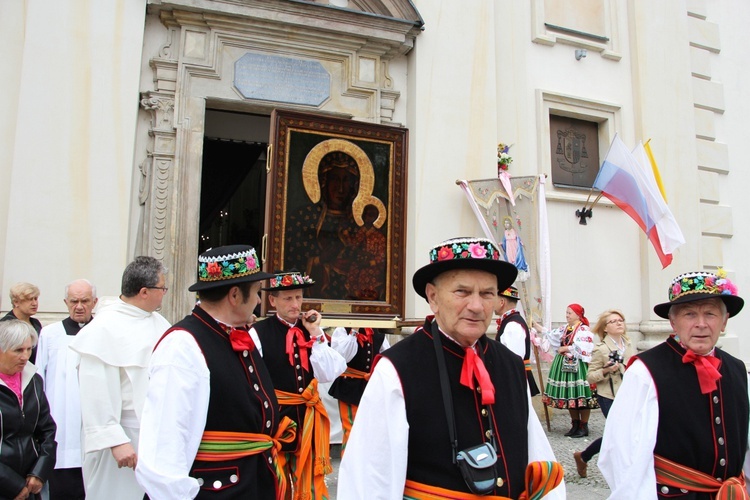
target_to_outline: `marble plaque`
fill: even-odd
[[[235,62],[234,85],[244,98],[298,104],[318,106],[330,97],[330,75],[319,62],[272,55],[252,53],[247,53]]]

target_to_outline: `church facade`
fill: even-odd
[[[750,8],[740,1],[689,0],[656,4],[642,0],[511,1],[345,0],[140,0],[133,2],[29,2],[14,0],[3,3],[1,21],[7,78],[0,83],[6,97],[0,117],[0,155],[4,165],[0,193],[0,222],[3,295],[14,282],[29,281],[41,287],[40,317],[54,318],[64,311],[63,286],[81,276],[96,283],[100,295],[117,295],[123,267],[135,254],[159,257],[169,269],[169,292],[162,312],[173,322],[189,311],[195,299],[186,289],[195,280],[196,255],[207,246],[241,242],[255,245],[271,267],[278,241],[273,239],[273,210],[291,203],[274,189],[275,171],[289,149],[277,142],[277,113],[298,113],[354,129],[403,132],[403,153],[401,185],[389,177],[382,197],[389,216],[382,229],[389,252],[399,256],[396,308],[400,319],[417,319],[430,311],[411,289],[411,274],[425,262],[429,248],[444,239],[483,231],[455,180],[496,177],[497,143],[510,144],[511,176],[546,175],[552,273],[551,322],[562,323],[567,303],[583,303],[589,318],[608,308],[621,308],[641,349],[652,345],[669,332],[668,324],[654,315],[650,306],[665,300],[670,278],[685,271],[724,268],[745,295],[750,288],[750,263],[741,256],[750,245],[750,232],[743,216],[750,204],[742,189],[750,180],[743,153],[750,136],[744,123],[750,104],[743,90],[750,51],[742,36]],[[668,202],[687,240],[665,270],[635,222],[609,202],[599,201],[585,226],[574,213],[588,201],[590,182],[616,133],[630,147],[648,139],[660,168]],[[730,325],[722,345],[744,359],[750,359],[750,342],[735,335],[742,313]],[[6,297],[0,309],[11,308]]]

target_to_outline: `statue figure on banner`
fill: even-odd
[[[528,277],[529,268],[524,255],[524,249],[522,240],[513,226],[512,220],[509,216],[503,217],[504,230],[501,245],[506,257],[507,262],[514,264],[519,271],[518,277],[516,281],[525,281]]]

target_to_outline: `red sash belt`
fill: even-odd
[[[744,474],[721,481],[705,473],[677,463],[660,456],[654,455],[656,478],[658,483],[695,492],[716,493],[716,500],[746,500],[750,499],[747,493]]]

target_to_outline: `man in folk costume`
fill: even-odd
[[[55,438],[58,444],[55,467],[48,480],[50,500],[73,499],[84,499],[85,495],[82,468],[81,427],[81,411],[75,354],[67,348],[80,330],[92,320],[92,312],[97,302],[96,289],[88,280],[80,279],[72,282],[65,287],[65,302],[70,315],[63,320],[44,327],[38,340],[36,364],[38,372],[44,381],[44,389],[50,405],[50,412],[57,425],[57,429]]]
[[[745,303],[721,269],[717,274],[706,272],[692,272],[675,277],[669,289],[669,301],[655,306],[654,311],[658,316],[668,319],[674,332],[665,342],[632,358],[607,419],[599,466],[610,487],[613,499],[645,499],[668,498],[705,499],[748,498],[743,464],[750,463],[748,452],[749,399],[747,370],[743,362],[718,348],[716,344],[730,317],[739,313]]]
[[[538,395],[540,391],[534,379],[530,363],[531,345],[529,329],[527,324],[520,312],[516,309],[519,299],[517,287],[511,286],[499,293],[495,313],[501,316],[497,321],[498,326],[496,339],[516,354],[523,359],[530,392],[532,397]]]
[[[154,345],[170,325],[157,311],[167,291],[165,275],[167,271],[160,261],[152,257],[138,256],[127,266],[123,274],[120,299],[99,309],[95,318],[71,341],[70,348],[79,355],[78,370],[84,448],[83,473],[87,497],[94,499],[123,500],[142,499],[144,492],[136,480],[134,472],[138,458],[138,437],[148,381],[148,365]]]
[[[489,240],[478,238],[458,238],[443,242],[430,250],[430,263],[418,270],[413,277],[414,290],[428,301],[434,316],[428,316],[421,328],[383,353],[376,364],[361,401],[339,474],[338,494],[341,498],[418,499],[541,498],[565,498],[562,472],[532,406],[522,361],[507,348],[486,336],[499,289],[506,289],[515,279],[518,271],[513,265],[501,260],[497,248]],[[473,456],[481,472],[481,482],[464,477],[462,464],[471,462],[466,456]],[[476,446],[485,451],[474,454]]]
[[[270,286],[263,289],[270,292],[269,302],[277,314],[255,324],[251,330],[251,334],[269,370],[281,409],[281,415],[290,417],[297,425],[297,436],[292,443],[285,444],[283,448],[287,461],[287,471],[293,482],[294,499],[319,500],[329,498],[324,476],[332,471],[329,455],[330,425],[327,413],[318,391],[318,383],[333,382],[346,368],[346,360],[330,347],[320,326],[321,316],[315,309],[301,313],[304,289],[315,284],[307,275],[294,271],[278,273],[270,279]]]
[[[354,419],[363,393],[369,379],[375,356],[391,346],[383,333],[371,328],[352,328],[348,330],[342,327],[337,327],[331,337],[331,347],[343,356],[347,363],[346,371],[334,381],[329,390],[329,395],[338,400],[343,432],[342,441],[342,454],[344,453]]]
[[[149,369],[150,381],[143,416],[139,462],[135,474],[151,499],[229,499],[242,498],[266,500],[284,499],[287,486],[282,463],[277,451],[282,441],[293,439],[294,426],[289,420],[280,418],[271,378],[248,332],[248,325],[253,319],[253,311],[259,302],[260,283],[273,275],[261,271],[255,249],[246,245],[232,245],[211,249],[200,255],[198,261],[198,281],[188,289],[199,293],[200,302],[193,311],[164,335],[154,350]]]

